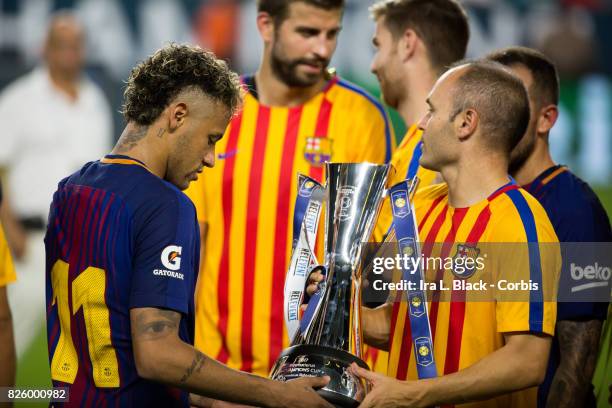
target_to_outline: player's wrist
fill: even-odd
[[[261,402],[261,406],[265,406],[271,408],[279,408],[287,406],[288,397],[288,393],[286,389],[286,384],[282,382],[274,380],[267,381],[266,394]]]
[[[437,405],[440,403],[439,399],[440,391],[436,389],[436,381],[431,379],[427,379],[423,380],[402,382],[403,387],[402,388],[407,400],[412,401],[415,407],[429,407]]]

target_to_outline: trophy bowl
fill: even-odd
[[[359,358],[345,351],[330,347],[303,344],[289,347],[282,352],[272,371],[272,378],[281,381],[286,381],[305,376],[330,376],[330,382],[323,388],[317,391],[325,399],[337,407],[356,407],[366,394],[365,383],[348,369],[353,362],[368,370],[368,365]]]

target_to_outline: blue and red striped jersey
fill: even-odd
[[[612,233],[610,223],[606,212],[598,198],[589,185],[571,172],[567,167],[560,165],[555,165],[544,171],[530,183],[523,187],[535,197],[543,206],[552,223],[560,242],[570,243],[587,242],[612,242]],[[604,302],[559,302],[557,306],[557,321],[570,320],[605,320],[607,315],[608,303]],[[545,379],[539,388],[538,397],[538,406],[545,407],[551,384],[561,359],[561,355],[558,338],[554,337],[551,346],[550,358]],[[583,401],[585,407],[596,407],[595,396],[591,392],[587,401]],[[564,268],[561,273],[568,273]]]
[[[142,162],[127,157],[114,155],[89,164],[60,182],[51,204],[46,240],[46,304],[48,345],[53,385],[69,387],[70,401],[64,404],[69,407],[120,406],[165,407],[188,406],[188,394],[180,390],[139,378],[134,360],[130,328],[130,308],[150,307],[174,310],[182,314],[179,335],[183,341],[193,345],[194,331],[194,292],[199,260],[199,232],[194,205],[179,189],[151,173]]]

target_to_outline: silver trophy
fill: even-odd
[[[302,277],[294,285],[303,286],[309,273],[318,268],[323,271],[325,278],[319,286],[319,291],[308,301],[308,309],[301,318],[298,329],[290,334],[292,341],[291,346],[282,352],[271,372],[271,378],[284,381],[304,376],[329,376],[331,380],[328,385],[318,391],[328,401],[340,407],[355,407],[364,397],[366,392],[365,383],[348,369],[353,362],[364,368],[369,368],[362,359],[361,308],[361,253],[362,243],[367,242],[371,236],[382,201],[390,166],[365,163],[326,163],[327,186],[322,190],[326,207],[325,238],[325,263],[312,268],[313,263],[308,264],[302,255],[313,248],[312,242],[294,248],[294,259],[288,272],[288,280]],[[296,296],[288,294],[287,285],[291,282],[286,282],[285,296],[294,298],[285,300],[287,305],[295,302]]]

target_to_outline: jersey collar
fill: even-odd
[[[126,155],[118,155],[107,155],[103,157],[100,161],[101,163],[110,164],[137,165],[149,170],[145,163],[137,159],[130,157]]]
[[[560,165],[555,165],[545,170],[539,175],[531,182],[524,185],[525,189],[529,190],[536,187],[541,185],[545,185],[553,179],[558,175],[567,170],[567,167],[564,165],[558,164]]]

